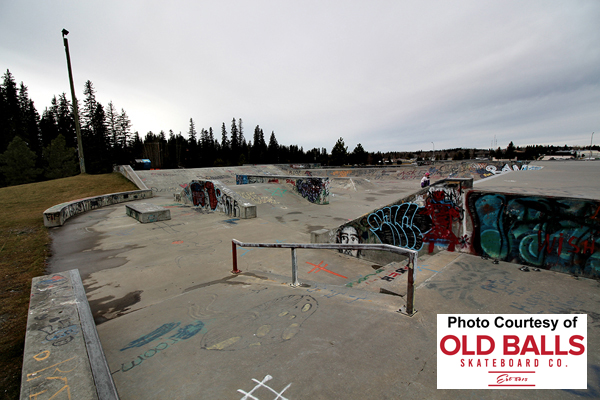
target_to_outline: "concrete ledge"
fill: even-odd
[[[115,399],[119,398],[102,349],[78,270],[74,270],[35,278],[32,281],[30,305],[27,326],[22,373],[21,400],[58,398],[81,399]]]
[[[126,204],[126,214],[142,223],[149,223],[167,220],[171,220],[170,210],[163,207],[151,204],[145,203]]]
[[[330,184],[329,177],[325,177],[305,176],[306,177],[292,176],[262,175],[236,175],[236,184],[239,185],[245,184],[264,183],[286,184],[292,186],[293,191],[312,203],[324,205],[329,204],[329,198]]]
[[[117,193],[104,195],[76,200],[56,205],[44,211],[43,215],[44,219],[44,226],[49,227],[62,226],[68,218],[82,213],[91,210],[106,206],[124,202],[149,198],[153,197],[151,189]]]
[[[321,230],[312,231],[311,234],[311,242],[309,243],[329,243],[330,241],[330,233],[331,231],[327,229],[319,229]]]
[[[235,192],[216,180],[194,180],[179,193],[174,194],[174,198],[176,202],[188,204],[211,211],[218,211],[230,216],[245,219],[256,218],[257,214],[256,205],[250,203]]]

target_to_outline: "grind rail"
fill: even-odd
[[[289,286],[296,287],[301,285],[298,279],[298,271],[296,249],[324,249],[347,250],[373,250],[386,251],[402,255],[407,256],[409,260],[408,265],[409,270],[407,287],[406,308],[398,311],[411,316],[416,313],[414,306],[414,286],[418,256],[418,252],[414,250],[399,247],[385,244],[347,244],[325,243],[245,243],[232,238],[232,246],[233,268],[231,273],[238,274],[242,272],[237,266],[237,246],[246,248],[250,247],[265,248],[290,248],[292,259],[292,282]]]

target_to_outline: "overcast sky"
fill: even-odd
[[[517,147],[531,144],[588,145],[595,130],[600,144],[600,0],[528,1],[415,1],[329,1],[325,0],[233,1],[162,1],[105,0],[100,1],[0,0],[0,68],[10,70],[18,83],[25,83],[40,115],[55,95],[70,91],[61,29],[67,29],[77,97],[82,101],[84,81],[91,80],[97,91],[97,99],[106,107],[109,101],[126,111],[139,134],[172,130],[187,136],[191,117],[198,129],[212,127],[219,139],[223,121],[229,132],[232,118],[242,118],[246,140],[251,140],[255,126],[260,125],[267,139],[273,130],[280,144],[331,149],[340,136],[351,152],[358,142],[368,151],[409,151],[462,147],[489,148],[496,136],[497,145],[504,148],[512,140]]]

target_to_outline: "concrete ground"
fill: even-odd
[[[311,230],[336,226],[419,189],[418,180],[397,181],[333,180],[329,206],[312,205],[277,184],[234,186],[235,173],[252,173],[253,166],[225,170],[149,171],[139,174],[158,196],[147,202],[171,208],[171,220],[143,225],[125,215],[125,205],[110,206],[72,218],[62,227],[50,230],[54,239],[51,273],[79,267],[111,372],[122,399],[264,399],[527,398],[562,399],[580,397],[600,397],[600,306],[599,282],[548,271],[522,272],[517,264],[499,263],[464,254],[444,252],[419,258],[417,269],[416,314],[411,318],[396,311],[405,303],[404,297],[378,293],[379,284],[369,278],[377,271],[392,272],[402,264],[383,266],[327,250],[298,250],[299,277],[303,287],[291,288],[291,251],[283,249],[238,249],[239,276],[228,273],[232,267],[231,238],[249,242],[308,243]],[[436,390],[436,323],[437,313],[543,313],[588,313],[588,390]],[[257,219],[240,220],[173,204],[172,192],[195,177],[217,178],[259,206]],[[507,187],[526,190],[555,190],[563,175],[570,191],[583,190],[586,197],[600,186],[588,182],[594,164],[567,165],[568,173],[557,164],[550,166],[552,180],[539,179],[541,170],[513,172],[478,182],[477,187]],[[396,276],[384,288],[401,295],[406,293],[406,274]]]

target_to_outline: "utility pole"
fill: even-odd
[[[69,77],[72,100],[73,108],[73,113],[76,131],[78,147],[78,152],[80,168],[81,173],[86,174],[82,141],[80,125],[78,111],[78,104],[76,99],[71,66],[69,50],[68,41],[66,37],[69,33],[65,28],[62,31],[63,40],[66,54]]]

